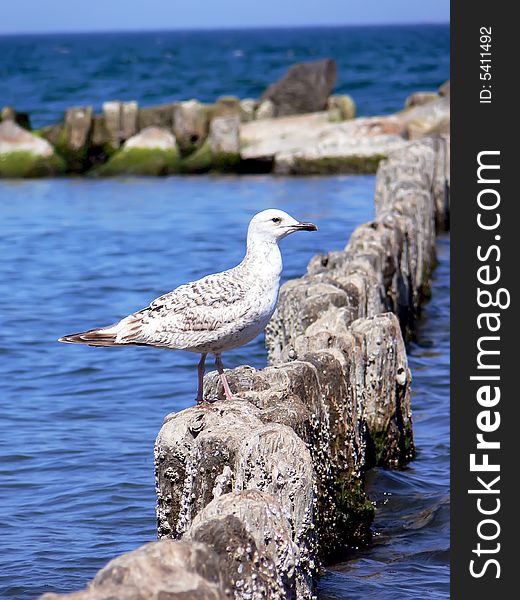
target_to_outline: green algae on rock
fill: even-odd
[[[337,520],[338,528],[338,538],[344,541],[343,547],[340,546],[336,552],[328,556],[329,562],[344,550],[345,546],[361,544],[367,544],[372,539],[370,527],[373,521],[375,514],[375,509],[374,505],[366,496],[362,479],[347,480],[339,479],[336,483],[335,499],[338,510],[338,516]]]
[[[171,150],[136,148],[116,152],[107,162],[97,167],[91,171],[92,175],[106,176],[131,175],[154,176],[168,175],[180,172],[180,161],[178,152]]]
[[[375,174],[380,161],[387,157],[382,154],[375,154],[366,156],[356,155],[334,156],[325,156],[317,158],[294,157],[287,171],[290,175],[325,175],[348,174],[356,175]]]
[[[68,172],[77,173],[83,173],[89,168],[88,155],[88,151],[93,119],[93,108],[90,106],[86,107],[74,107],[66,110],[63,127],[58,130],[53,132],[56,138],[53,143],[57,152],[65,161]]]
[[[211,149],[209,142],[205,142],[204,145],[192,154],[183,159],[180,168],[180,172],[188,174],[197,174],[209,172],[231,173],[237,171],[242,161],[241,157],[239,153],[214,153]]]
[[[51,144],[45,140],[27,131],[15,122],[11,120],[5,120],[0,123],[0,177],[7,178],[41,177],[59,174],[65,170],[65,165],[62,159],[56,155]]]
[[[194,174],[207,172],[211,169],[213,162],[213,156],[208,142],[206,141],[201,147],[183,159],[181,163],[181,170],[183,173]]]
[[[153,176],[166,175],[180,172],[180,156],[176,143],[175,136],[166,129],[152,126],[143,130],[138,134],[128,139],[120,150],[112,154],[108,161],[93,170],[91,174],[102,176],[132,175]]]
[[[214,117],[210,122],[208,138],[198,150],[184,159],[182,163],[182,171],[186,173],[199,173],[211,171],[220,172],[237,172],[241,163],[239,132],[240,118],[236,115]]]
[[[103,115],[94,115],[91,107],[74,107],[66,111],[63,123],[45,127],[34,133],[52,144],[65,163],[67,173],[109,175],[125,174],[162,175],[172,173],[196,174],[210,172],[237,173],[273,173],[277,175],[295,175],[374,174],[381,161],[391,153],[406,146],[408,140],[442,136],[450,131],[449,84],[439,94],[419,92],[409,97],[408,108],[393,115],[355,118],[356,105],[349,95],[334,95],[320,99],[318,112],[300,113],[306,103],[296,106],[283,93],[277,98],[283,103],[277,107],[271,98],[242,100],[234,96],[222,96],[212,104],[204,104],[195,99],[140,109],[136,102],[111,101],[103,103]],[[120,149],[128,150],[127,142],[151,130],[174,136],[175,156],[158,152],[119,154]],[[308,64],[292,82],[292,75],[285,83],[291,87],[302,75],[315,73],[321,81],[331,66],[329,61]],[[449,175],[444,172],[436,178],[435,185],[449,185]],[[3,112],[4,119],[15,120],[16,113],[7,107]],[[446,221],[447,215],[438,214],[439,224]],[[145,149],[152,149],[151,144],[144,144]],[[159,143],[158,150],[167,149]]]
[[[0,155],[0,178],[35,178],[51,176],[62,174],[65,172],[65,163],[62,158],[55,154],[49,157],[45,157],[39,156],[27,151],[17,151]]]

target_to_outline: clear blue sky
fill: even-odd
[[[127,30],[219,28],[232,28],[254,26],[291,26],[345,24],[440,23],[447,23],[449,19],[449,0],[227,0],[13,0],[5,0],[0,8],[0,33],[100,31]]]

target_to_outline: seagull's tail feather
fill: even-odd
[[[92,346],[102,346],[106,347],[115,346],[140,345],[148,345],[146,339],[142,334],[142,316],[141,312],[137,312],[110,326],[101,328],[97,328],[61,337],[58,341],[68,343],[84,344]]]
[[[113,331],[112,328],[99,328],[64,336],[58,339],[59,342],[82,344],[93,346],[118,346],[123,344],[116,342],[116,338],[117,332]]]

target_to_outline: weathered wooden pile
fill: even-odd
[[[368,541],[374,508],[365,495],[363,481],[366,470],[373,465],[400,466],[414,456],[410,398],[410,375],[402,333],[412,336],[422,300],[429,295],[431,271],[435,264],[435,229],[447,227],[449,180],[449,140],[445,136],[410,143],[381,163],[376,179],[376,219],[357,228],[345,249],[312,258],[305,276],[282,287],[278,308],[265,334],[270,366],[259,371],[245,365],[229,372],[227,377],[238,400],[226,401],[215,373],[206,375],[206,406],[193,407],[167,417],[157,439],[155,451],[159,540],[114,560],[97,575],[86,590],[66,597],[77,600],[119,599],[236,598],[313,598],[320,564],[339,555],[346,546]],[[47,593],[45,600],[61,597]]]

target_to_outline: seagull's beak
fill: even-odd
[[[317,231],[318,229],[316,225],[312,223],[308,222],[299,222],[293,226],[295,230],[296,230]]]

